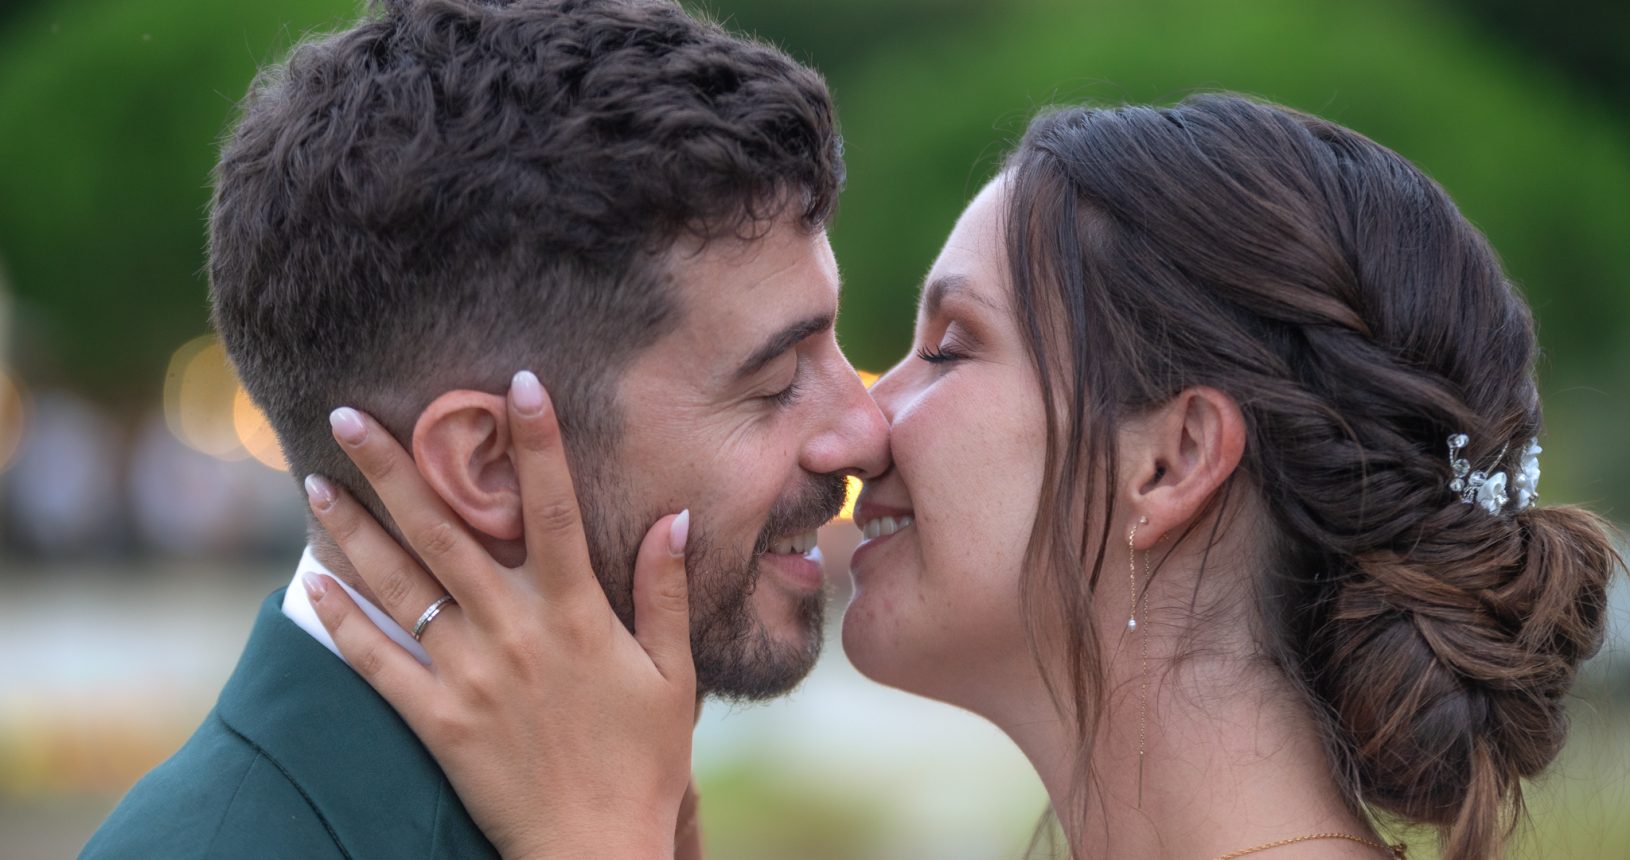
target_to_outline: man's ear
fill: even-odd
[[[1131,510],[1149,520],[1137,533],[1137,549],[1149,549],[1160,539],[1181,529],[1196,517],[1237,468],[1243,455],[1246,429],[1242,412],[1231,397],[1214,388],[1196,387],[1185,390],[1136,426],[1131,439],[1123,439],[1123,477]]]
[[[412,453],[420,471],[433,490],[476,531],[500,540],[518,540],[524,535],[518,481],[511,454],[506,402],[502,396],[471,390],[453,390],[440,395],[420,414],[412,434]]]

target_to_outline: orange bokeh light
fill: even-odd
[[[233,420],[236,433],[240,443],[254,459],[274,470],[288,472],[288,465],[283,456],[276,436],[265,417],[243,388],[238,387],[233,402]]]
[[[846,499],[839,518],[845,520],[853,519],[858,496],[862,487],[862,482],[858,477],[850,476],[846,478],[847,484]]]
[[[4,368],[0,368],[0,472],[6,468],[20,447],[26,425],[25,394],[19,381],[13,379]]]
[[[251,457],[270,468],[282,471],[288,470],[275,435],[261,412],[241,386],[223,346],[214,335],[203,335],[185,343],[173,354],[166,376],[164,390],[164,413],[167,426],[180,441],[198,451],[223,460],[234,461]]]
[[[851,476],[847,480],[847,491],[845,503],[839,515],[839,519],[852,521],[856,504],[862,485],[861,479]],[[878,374],[862,370],[855,371],[865,387],[869,388],[877,382],[880,377]]]

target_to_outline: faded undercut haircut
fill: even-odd
[[[386,525],[391,523],[376,496],[331,438],[326,415],[340,404],[368,410],[405,443],[419,414],[439,393],[460,388],[502,393],[517,369],[536,371],[553,396],[574,469],[590,471],[619,432],[616,381],[634,354],[678,323],[679,304],[668,284],[666,254],[681,239],[751,238],[776,218],[795,217],[809,231],[825,226],[844,177],[830,93],[819,75],[771,46],[739,37],[659,0],[398,0],[374,5],[349,29],[305,39],[256,78],[222,147],[210,217],[209,267],[213,320],[247,391],[274,427],[295,478],[320,472],[345,486]]]

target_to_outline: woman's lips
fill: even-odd
[[[904,514],[899,516],[883,516],[867,520],[857,520],[857,525],[861,530],[864,540],[872,540],[890,536],[914,524],[915,520],[911,514]]]
[[[867,523],[887,517],[892,517],[896,519],[913,516],[913,510],[907,506],[888,503],[878,499],[874,496],[869,496],[863,491],[861,497],[858,501],[854,514],[854,520],[858,527]]]
[[[851,560],[851,573],[857,573],[866,557],[872,552],[887,543],[898,534],[915,526],[915,515],[910,511],[894,508],[892,513],[883,514],[880,507],[874,507],[866,512],[871,516],[864,516],[857,507],[856,525],[862,532],[862,541],[856,548]]]

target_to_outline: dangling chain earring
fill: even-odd
[[[1148,678],[1147,667],[1147,644],[1146,635],[1138,636],[1140,658],[1140,708],[1138,728],[1138,772],[1137,787],[1138,793],[1137,806],[1141,809],[1146,736]],[[1140,596],[1137,589],[1135,537],[1138,526],[1148,523],[1147,516],[1140,516],[1138,521],[1128,533],[1130,598],[1131,606],[1126,628],[1135,634],[1138,627],[1137,615]],[[1144,557],[1146,589],[1149,576],[1149,561],[1147,551]],[[1147,611],[1147,595],[1143,599],[1145,611]]]

